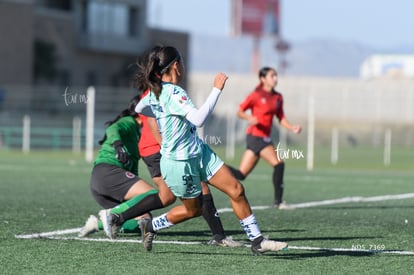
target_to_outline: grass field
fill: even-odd
[[[139,242],[139,235],[125,234],[118,239],[125,242],[108,242],[100,231],[91,237],[95,240],[77,240],[75,233],[55,236],[58,239],[44,238],[18,239],[15,235],[20,235],[55,231],[81,227],[89,214],[96,214],[99,208],[90,195],[88,187],[91,165],[70,152],[59,152],[45,151],[26,154],[14,151],[0,151],[0,241],[1,274],[337,274],[414,274],[414,215],[414,198],[398,199],[394,197],[362,202],[346,202],[300,208],[290,211],[283,211],[267,208],[254,211],[263,233],[273,239],[288,241],[290,248],[288,252],[268,253],[261,257],[253,257],[249,248],[225,248],[211,247],[204,244],[211,237],[208,228],[202,218],[194,219],[159,233],[152,252],[147,253]],[[347,197],[372,197],[414,193],[414,149],[394,148],[391,166],[387,167],[382,166],[382,150],[372,148],[348,148],[341,150],[338,164],[334,166],[329,163],[329,149],[316,148],[315,170],[311,172],[305,170],[305,159],[286,159],[285,188],[285,199],[293,204],[331,200]],[[271,170],[264,162],[259,165],[244,183],[247,195],[252,206],[269,206],[272,201]],[[238,240],[247,240],[233,213],[222,211],[221,216],[227,234]],[[216,205],[219,209],[231,207],[224,195],[213,189]],[[140,169],[144,178],[149,179],[143,163]],[[172,244],[167,241],[182,241],[184,244]],[[236,164],[241,153],[237,151]],[[224,155],[219,147],[219,154]],[[154,211],[158,214],[164,211]]]

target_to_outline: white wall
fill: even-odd
[[[366,144],[380,145],[383,141],[383,133],[389,128],[393,129],[393,143],[410,146],[414,145],[414,80],[367,80],[336,78],[287,77],[280,76],[277,90],[284,95],[284,110],[289,122],[301,124],[303,128],[303,135],[288,134],[288,138],[291,142],[305,144],[307,132],[308,110],[308,103],[310,96],[314,96],[316,143],[329,144],[333,127],[338,127],[342,143],[352,140]],[[239,105],[258,83],[257,76],[252,75],[229,75],[229,79],[213,114],[213,118],[206,123],[203,134],[220,136],[225,140],[227,128],[231,125],[228,117],[235,117]],[[192,73],[189,78],[188,91],[196,106],[200,106],[208,95],[213,84],[214,74]],[[247,122],[236,118],[235,132],[236,142],[243,143]],[[274,138],[278,138],[277,124],[275,121]]]
[[[320,120],[345,122],[354,121],[401,124],[414,123],[414,80],[379,80],[367,81],[355,79],[331,78],[289,77],[279,76],[279,82],[277,90],[283,94],[285,112],[287,116],[295,119],[306,120],[309,95],[313,96],[315,100],[316,118]],[[253,75],[229,75],[229,79],[218,103],[215,110],[215,114],[220,115],[237,112],[238,105],[255,87],[258,83],[257,77]],[[189,86],[188,91],[195,104],[199,106],[207,96],[213,84],[214,74],[208,74],[192,73],[189,78]]]

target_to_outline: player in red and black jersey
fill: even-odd
[[[259,72],[260,83],[253,92],[249,94],[243,102],[239,106],[238,116],[242,119],[247,120],[250,124],[246,132],[246,141],[247,145],[238,170],[232,167],[229,167],[237,179],[241,180],[245,179],[255,166],[260,158],[264,159],[267,162],[274,168],[273,174],[274,196],[274,207],[281,209],[285,209],[292,208],[282,201],[283,189],[284,161],[278,158],[275,148],[270,137],[273,120],[274,116],[278,118],[280,125],[297,134],[301,133],[301,126],[289,123],[284,114],[283,105],[283,96],[275,90],[278,80],[277,73],[275,69],[268,67],[264,67]],[[246,113],[247,109],[251,111],[251,114]]]

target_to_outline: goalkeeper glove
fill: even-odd
[[[130,162],[130,158],[121,141],[115,141],[113,144],[114,150],[115,148],[116,156],[117,160],[120,161],[123,165],[128,166]]]

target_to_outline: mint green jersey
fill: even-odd
[[[140,136],[140,129],[134,118],[130,116],[126,116],[119,119],[114,123],[106,128],[105,132],[106,138],[100,149],[97,157],[94,163],[96,165],[101,163],[112,164],[138,175],[138,162],[140,158],[138,148],[138,143]],[[125,149],[127,151],[130,158],[130,162],[128,166],[124,166],[122,163],[117,160],[116,156],[116,152],[112,144],[116,141],[122,141]]]
[[[180,87],[171,83],[163,83],[161,95],[159,96],[159,100],[157,100],[154,93],[152,92],[142,99],[140,103],[145,106],[150,106],[157,120],[162,139],[161,152],[162,156],[174,160],[185,160],[197,157],[200,155],[201,151],[200,146],[203,142],[197,137],[196,127],[184,117],[191,110],[196,108],[185,91]]]

